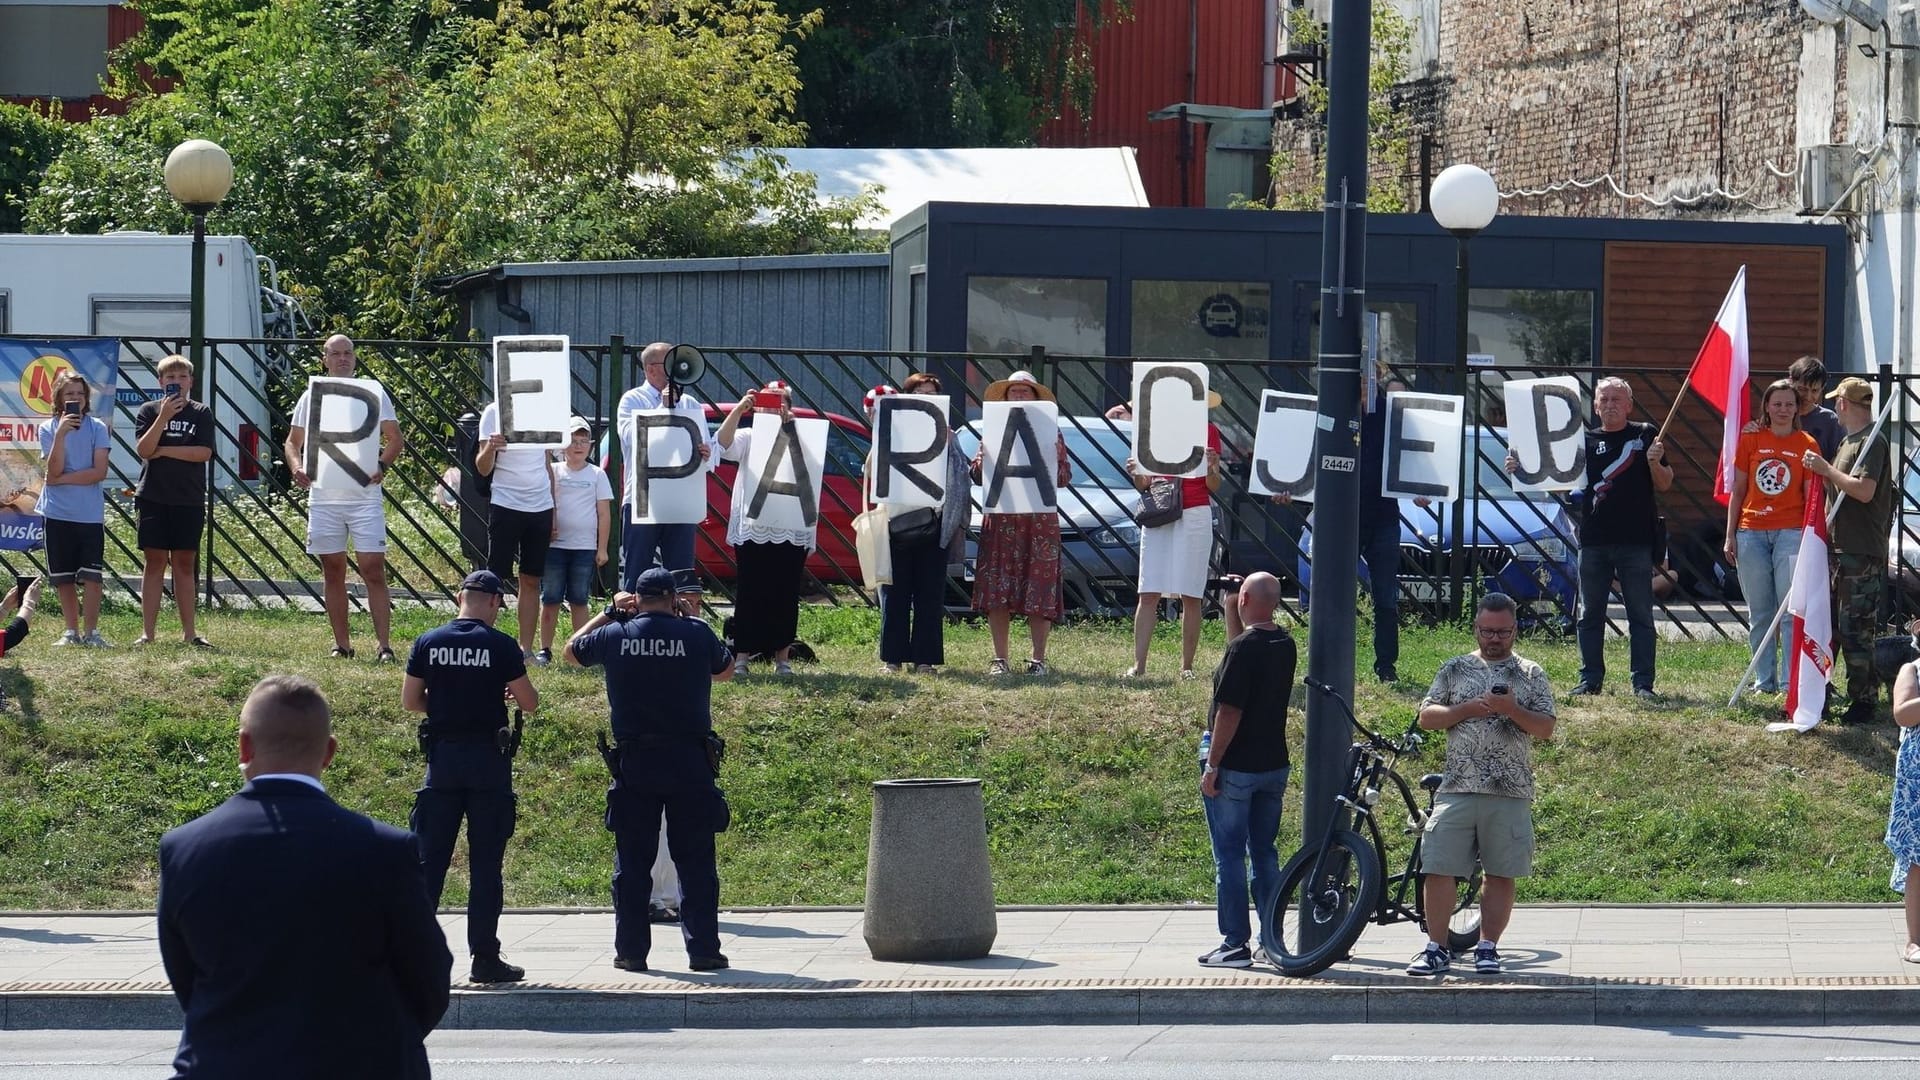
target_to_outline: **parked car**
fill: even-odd
[[[1468,494],[1462,522],[1468,538],[1468,577],[1478,580],[1479,591],[1501,591],[1515,598],[1522,623],[1569,629],[1576,611],[1578,574],[1574,524],[1560,500],[1550,495],[1527,495],[1515,492],[1503,467],[1507,444],[1505,429],[1486,428],[1479,432],[1476,482]],[[1431,619],[1444,615],[1450,605],[1452,543],[1451,534],[1452,504],[1433,503],[1423,508],[1409,499],[1400,501],[1401,535],[1399,581],[1402,610],[1412,608]],[[1298,569],[1303,607],[1307,602],[1311,584],[1311,517],[1301,535]],[[1360,566],[1361,581],[1368,580],[1364,557]]]
[[[1123,466],[1131,455],[1131,423],[1094,416],[1062,416],[1059,422],[1072,464],[1071,482],[1060,494],[1063,590],[1065,607],[1107,616],[1131,613],[1138,574],[1139,527],[1131,517],[1138,496]],[[970,594],[980,530],[982,490],[976,485],[971,492],[974,510],[968,531],[959,598]],[[970,459],[977,450],[980,438],[975,420],[956,432],[962,450]]]
[[[871,443],[871,432],[864,422],[842,415],[797,407],[792,410],[796,418],[826,418],[830,423],[821,490],[815,549],[808,557],[805,569],[824,584],[859,584],[861,578],[852,522],[861,509],[861,471]],[[697,570],[710,582],[730,582],[736,578],[734,554],[726,538],[733,486],[739,469],[737,462],[717,460],[709,476],[708,512],[696,535],[695,556]],[[734,404],[705,404],[706,421],[710,433],[716,430]],[[608,440],[603,436],[600,456],[603,467],[608,459]],[[611,476],[619,499],[618,478]]]

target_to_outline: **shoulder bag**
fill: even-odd
[[[1152,528],[1171,524],[1179,520],[1183,513],[1181,486],[1179,481],[1170,477],[1155,476],[1150,481],[1133,513],[1134,521],[1143,528]]]

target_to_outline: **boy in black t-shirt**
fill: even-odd
[[[141,597],[143,634],[135,643],[142,646],[154,641],[164,578],[169,568],[185,641],[206,649],[212,645],[195,631],[195,561],[205,523],[208,465],[214,448],[214,425],[210,408],[192,399],[193,365],[181,355],[168,356],[157,365],[161,396],[142,404],[135,417],[136,451],[144,464],[136,491],[137,539],[144,561]]]
[[[1245,579],[1235,600],[1226,606],[1230,644],[1216,672],[1201,788],[1216,866],[1216,908],[1222,944],[1198,958],[1202,966],[1241,968],[1251,967],[1248,864],[1252,864],[1252,901],[1264,912],[1280,881],[1277,842],[1284,792],[1290,769],[1285,737],[1286,714],[1298,659],[1294,638],[1272,620],[1280,599],[1280,582],[1270,573],[1256,573]]]

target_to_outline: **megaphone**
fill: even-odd
[[[669,380],[676,384],[691,384],[699,381],[707,371],[708,363],[702,351],[692,345],[678,344],[669,349],[666,359],[666,369]]]

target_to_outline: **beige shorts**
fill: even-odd
[[[1477,864],[1488,876],[1516,878],[1530,875],[1534,844],[1530,802],[1526,799],[1475,793],[1439,794],[1424,830],[1420,872],[1451,877],[1469,877]]]

